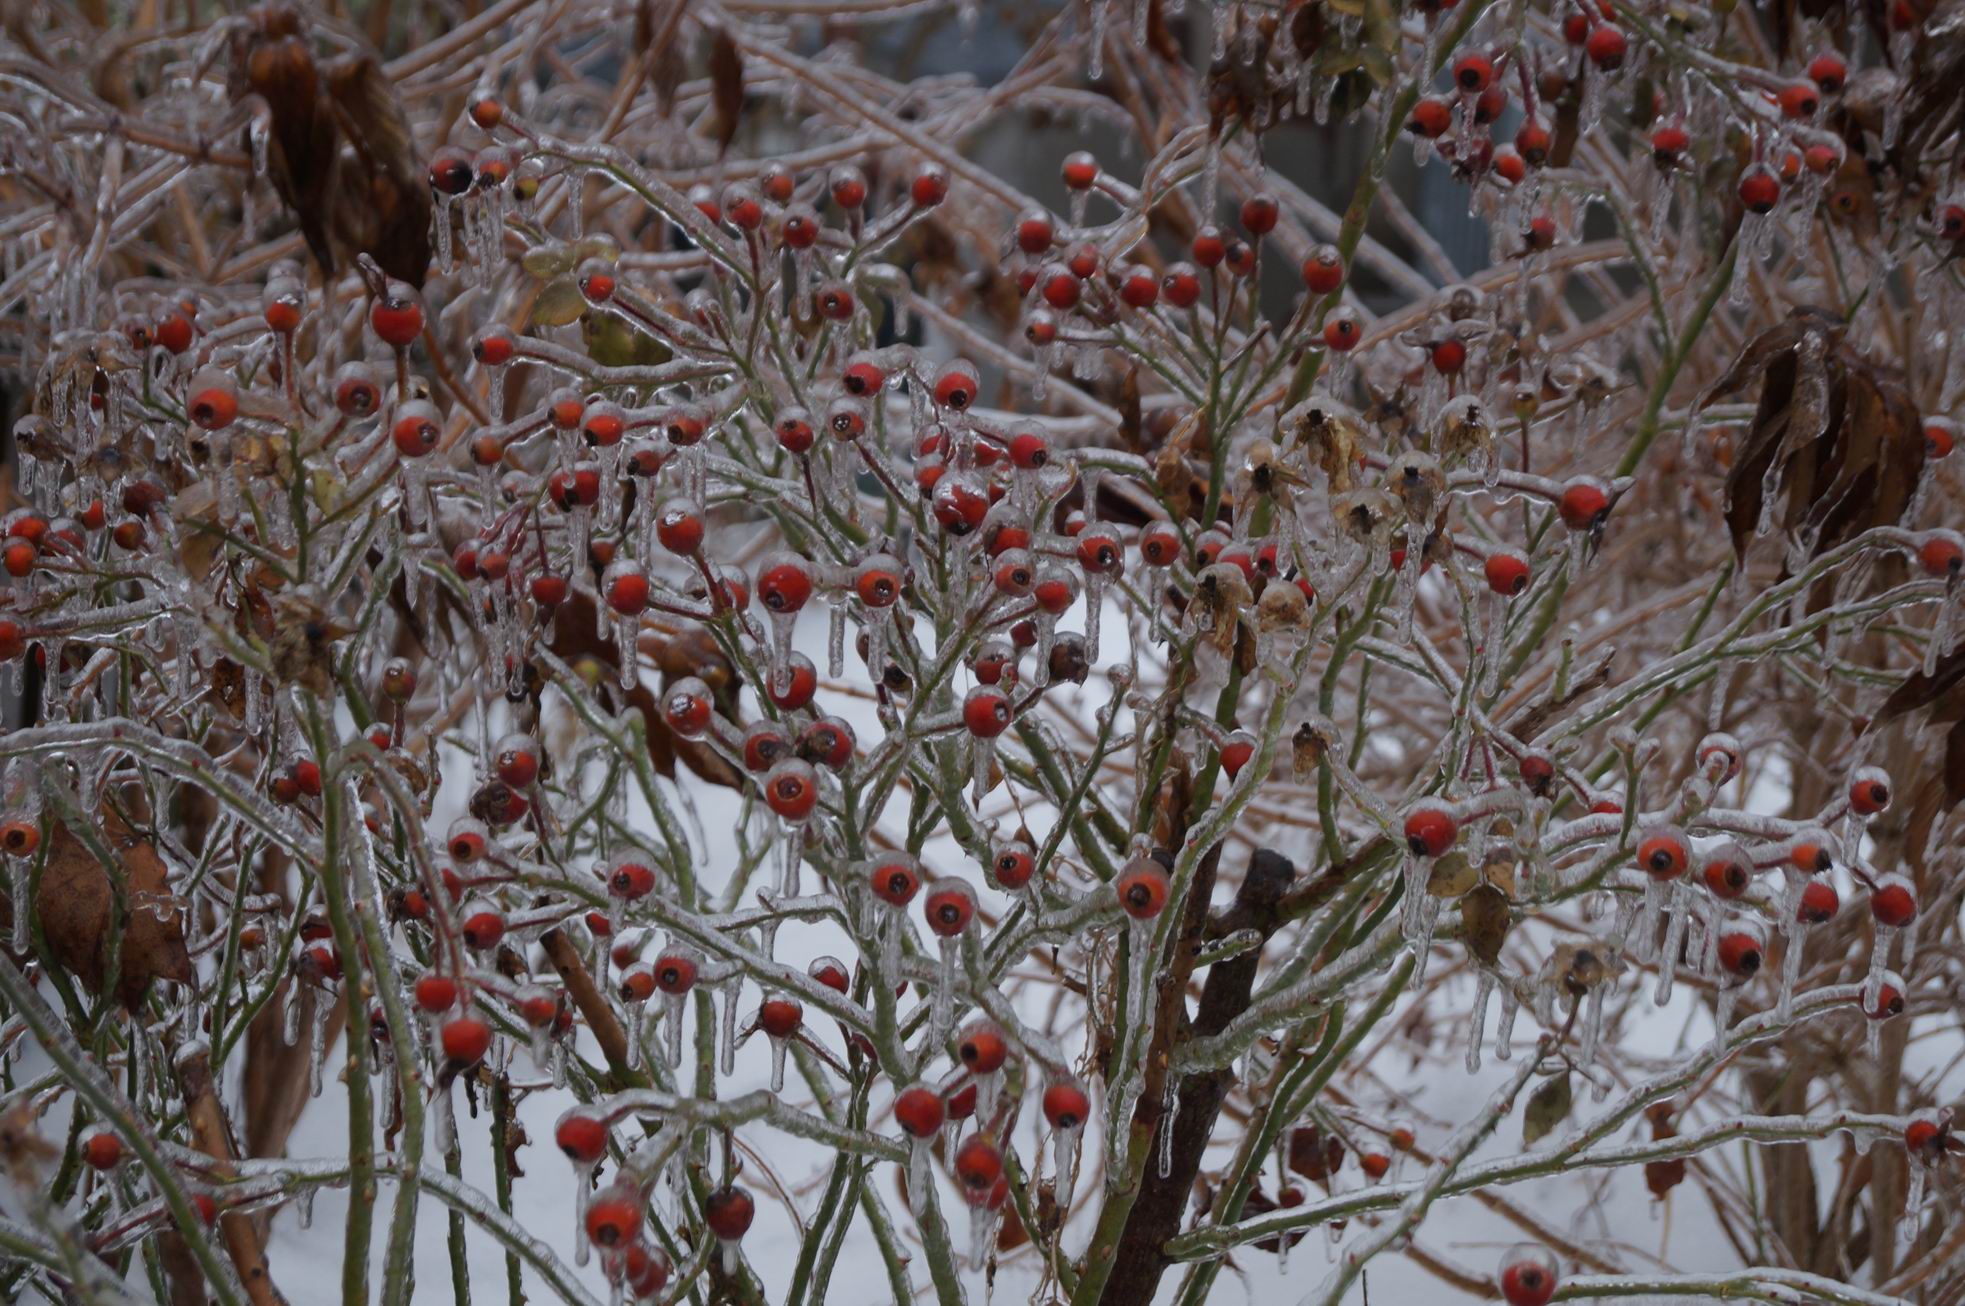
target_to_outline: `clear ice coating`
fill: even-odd
[[[747,1263],[767,1299],[780,1261],[837,1296],[841,1249],[900,1248],[890,1274],[937,1298],[1038,1292],[1045,1267],[1099,1267],[1127,1181],[1210,1188],[1168,1243],[1182,1300],[1206,1300],[1322,1224],[1335,1304],[1384,1252],[1433,1244],[1426,1216],[1450,1179],[1509,1180],[1514,1097],[1449,1096],[1375,1178],[1288,1162],[1302,1119],[1360,1151],[1427,1085],[1569,1069],[1619,1129],[1669,1099],[1685,1158],[1746,1135],[1906,1148],[1911,1185],[1896,1237],[1913,1251],[1954,1155],[1888,1112],[1928,1086],[1854,1114],[1848,1075],[1811,1069],[1802,1116],[1744,1113],[1740,1068],[1792,1069],[1797,1024],[1884,1053],[1942,1028],[1956,921],[1891,899],[1894,874],[1943,883],[1949,817],[1915,819],[1944,749],[1942,688],[1962,635],[1951,445],[1965,388],[1956,125],[1918,103],[1943,32],[1913,4],[1879,14],[1881,49],[1804,21],[1772,60],[1763,15],[1533,4],[1409,8],[1079,0],[1019,59],[969,2],[863,6],[816,45],[811,5],[669,6],[656,32],[600,0],[458,17],[403,0],[371,66],[316,14],[212,7],[105,42],[86,5],[26,6],[9,31],[0,288],[15,423],[0,528],[0,849],[11,946],[0,965],[0,1065],[30,1127],[6,1232],[20,1294],[119,1300],[99,1257],[154,1243],[182,1189],[245,1215],[289,1199],[304,1230],[322,1186],[374,1204],[386,1281],[405,1282],[417,1200],[437,1201],[560,1300],[686,1299],[745,1266],[742,1235],[703,1229],[702,1185],[741,1181],[803,1241]],[[189,1050],[207,1053],[226,1129],[252,1129],[247,1087],[273,1057],[316,1111],[379,1124],[378,1184],[350,1183],[358,1154],[205,1166],[182,1102]],[[529,1231],[552,1177],[489,1195],[487,1087],[594,1103],[630,1142],[575,1174],[574,1228]],[[985,1134],[1018,1162],[1017,1207],[1066,1211],[1025,1254],[992,1254],[1004,1200],[951,1170],[960,1138]],[[870,892],[867,861],[894,848],[977,889],[975,921],[929,949],[921,890]],[[936,1148],[891,1128],[878,1076],[976,1100]],[[323,91],[328,177],[266,67],[342,93],[380,69],[386,106]],[[799,999],[811,1022],[742,1056],[744,987]],[[1047,1131],[1028,1094],[1069,1074],[1097,1096],[1100,1123]],[[623,1247],[588,1233],[596,1182],[638,1191],[643,1232]],[[1162,852],[1178,866],[1165,906],[1115,898],[1116,863]],[[959,62],[915,70],[894,25],[954,16]],[[1220,1072],[1227,1102],[1193,1174],[1183,1085]],[[1037,130],[1098,147],[1057,186],[1042,153],[970,149]],[[1889,412],[1889,475],[1853,489],[1807,478],[1860,454]],[[1013,1060],[975,1075],[948,1036],[985,1009]],[[907,1165],[909,1209],[854,1170],[849,1201],[824,1176],[839,1158]],[[183,1223],[217,1294],[245,1298],[230,1242]],[[1631,846],[1661,823],[1682,829],[1691,863],[1660,879]],[[674,86],[609,53],[644,38],[696,60]],[[1400,821],[1423,800],[1454,818],[1446,852],[1417,855]],[[808,564],[812,593],[789,605],[758,574],[777,551]],[[1704,1289],[1647,1261],[1622,1296],[1679,1300]],[[960,708],[981,684],[1001,692],[1015,729],[971,728]],[[764,780],[786,758],[817,776],[807,811]],[[112,1143],[145,1156],[65,1154],[69,1118]],[[1261,897],[1257,849],[1293,863],[1279,906]],[[656,1293],[630,1267],[660,1242],[677,1261]],[[663,700],[685,675],[706,682],[706,719]],[[876,556],[896,563],[892,601],[855,585]],[[331,1064],[350,1014],[368,1074]],[[1766,967],[1727,939],[1772,920]],[[1319,166],[1294,166],[1291,129],[1319,128]],[[501,915],[503,938],[462,937],[480,902]],[[821,944],[851,959],[821,979],[798,964]],[[513,766],[499,739],[534,738],[544,766]],[[1788,1272],[1752,1292],[1835,1296]],[[668,528],[679,498],[697,505],[702,539]],[[1562,159],[1518,132],[1562,120]],[[656,979],[655,942],[701,972]],[[1565,1160],[1594,1172],[1622,1134]],[[611,877],[632,852],[653,886]],[[1027,848],[1021,888],[996,858]],[[1084,548],[1113,531],[1121,565]]]

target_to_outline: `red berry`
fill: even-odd
[[[1793,83],[1783,88],[1778,95],[1778,102],[1784,114],[1790,119],[1807,120],[1813,118],[1819,106],[1819,93],[1817,87],[1810,83]]]
[[[106,1171],[114,1168],[122,1160],[124,1149],[121,1139],[114,1133],[106,1129],[98,1129],[90,1134],[83,1146],[83,1155],[88,1165],[98,1171]]]
[[[781,552],[766,559],[757,581],[758,597],[771,612],[787,615],[800,611],[814,592],[814,583],[809,564],[795,555]]]
[[[1417,856],[1440,857],[1455,843],[1458,831],[1457,821],[1445,805],[1435,801],[1425,801],[1416,806],[1408,813],[1404,825],[1404,834],[1408,847]]]
[[[887,373],[871,353],[861,351],[849,358],[841,376],[842,387],[853,396],[863,397],[880,394],[886,383]]]
[[[456,981],[446,976],[433,974],[426,974],[417,980],[414,990],[414,999],[420,1010],[434,1014],[449,1010],[457,1001],[459,989]]]
[[[784,996],[774,996],[764,1000],[760,1008],[758,1020],[759,1026],[768,1037],[776,1039],[788,1039],[796,1033],[802,1022],[802,1006],[794,999]]]
[[[1318,247],[1302,264],[1301,275],[1307,289],[1315,295],[1327,295],[1337,290],[1343,284],[1345,277],[1345,268],[1342,256],[1336,246],[1327,244]]]
[[[1756,164],[1743,175],[1738,186],[1738,194],[1743,205],[1751,212],[1763,215],[1772,211],[1780,199],[1781,184],[1774,174],[1763,165]]]
[[[1650,143],[1654,159],[1659,165],[1668,167],[1676,164],[1684,154],[1689,145],[1689,135],[1682,126],[1671,124],[1659,128],[1652,133]]]
[[[1463,93],[1478,94],[1486,90],[1492,81],[1494,69],[1491,60],[1479,53],[1469,53],[1460,57],[1453,66],[1453,79],[1456,85]]]
[[[446,1058],[452,1063],[467,1067],[479,1062],[490,1048],[492,1035],[489,1026],[483,1021],[473,1017],[461,1017],[445,1023],[441,1032],[441,1044]]]
[[[1792,865],[1807,874],[1816,875],[1825,873],[1832,869],[1834,860],[1830,850],[1830,837],[1824,830],[1810,829],[1795,835],[1791,840],[1789,856]]]
[[[978,1076],[992,1074],[1001,1069],[1008,1059],[1008,1045],[1000,1030],[992,1022],[984,1021],[971,1026],[964,1031],[958,1046],[958,1056],[971,1075]]]
[[[1879,767],[1865,767],[1858,771],[1851,781],[1849,795],[1851,809],[1859,815],[1869,816],[1879,813],[1888,807],[1891,797],[1888,775]]]
[[[869,872],[868,882],[875,895],[894,907],[905,907],[919,890],[921,882],[917,861],[911,856],[900,852],[887,852],[876,858]]]
[[[965,360],[957,359],[946,365],[937,377],[934,388],[934,399],[938,406],[959,412],[965,410],[974,402],[979,387],[974,367]]]
[[[1089,1118],[1090,1108],[1089,1100],[1083,1089],[1074,1081],[1064,1080],[1048,1084],[1042,1098],[1042,1107],[1047,1120],[1054,1129],[1061,1131],[1083,1127]]]
[[[766,775],[762,786],[767,805],[784,820],[798,822],[809,816],[817,804],[819,789],[816,773],[809,764],[793,757],[781,762]]]
[[[940,1095],[925,1086],[916,1085],[903,1090],[896,1098],[894,1108],[895,1119],[907,1134],[917,1139],[931,1139],[941,1128],[946,1117],[945,1105]]]
[[[1917,916],[1918,902],[1914,886],[1907,878],[1895,874],[1882,877],[1871,892],[1870,903],[1873,916],[1878,925],[1889,928],[1901,928],[1910,924]]]
[[[1955,448],[1958,437],[1958,424],[1948,419],[1935,417],[1926,419],[1923,430],[1925,445],[1926,458],[1935,460],[1947,457]]]
[[[698,977],[699,967],[694,957],[687,952],[675,951],[658,957],[650,972],[656,988],[666,994],[677,996],[685,994],[692,989]]]
[[[1280,218],[1280,207],[1275,197],[1267,192],[1259,192],[1245,199],[1241,207],[1240,216],[1242,226],[1253,236],[1259,238],[1274,230]]]
[[[586,1232],[594,1244],[604,1248],[626,1247],[638,1237],[642,1218],[640,1194],[628,1184],[616,1184],[595,1195],[588,1203],[585,1224]]]
[[[998,689],[990,686],[978,686],[971,689],[965,699],[962,710],[962,717],[965,727],[977,738],[992,739],[1002,734],[1013,721],[1013,711],[1007,696]]]
[[[378,337],[386,343],[399,349],[406,348],[423,332],[424,316],[420,296],[408,283],[392,280],[387,283],[383,295],[375,300],[370,309],[370,325]]]
[[[1420,100],[1415,106],[1408,121],[1407,131],[1433,140],[1441,137],[1452,126],[1452,110],[1448,101],[1439,97],[1429,96]]]
[[[953,876],[945,876],[930,884],[924,902],[924,914],[931,932],[941,938],[951,938],[960,934],[974,917],[977,905],[973,891],[965,881]]]
[[[1230,734],[1220,745],[1220,755],[1223,769],[1232,782],[1252,758],[1256,750],[1257,740],[1250,732],[1238,730]]]
[[[1135,857],[1124,866],[1115,883],[1120,905],[1127,915],[1138,921],[1155,918],[1165,908],[1170,886],[1167,870],[1159,861],[1151,857]]]
[[[1149,309],[1156,304],[1160,293],[1160,284],[1152,270],[1144,266],[1135,264],[1126,271],[1121,282],[1119,293],[1122,301],[1130,307],[1141,310]]]
[[[1744,894],[1751,881],[1753,870],[1751,862],[1737,845],[1729,841],[1703,854],[1702,878],[1711,894],[1723,900],[1734,900]]]
[[[1049,305],[1060,312],[1068,311],[1078,304],[1081,294],[1081,281],[1063,264],[1052,264],[1038,274],[1042,296]]]
[[[467,864],[484,855],[488,845],[487,833],[481,823],[471,818],[460,818],[451,825],[447,837],[447,848],[451,857],[458,862]]]
[[[609,895],[615,898],[627,901],[635,901],[643,898],[655,890],[657,877],[653,869],[639,861],[623,861],[615,866],[607,880]]]
[[[1096,159],[1089,152],[1077,151],[1065,158],[1062,170],[1064,184],[1070,189],[1082,191],[1091,188],[1095,183],[1099,174],[1099,169]]]
[[[1492,592],[1505,596],[1521,595],[1529,586],[1531,577],[1529,561],[1520,552],[1512,549],[1500,549],[1489,555],[1482,564],[1485,578]]]
[[[205,369],[192,378],[186,414],[194,424],[206,430],[219,430],[228,426],[237,418],[239,406],[237,392],[231,378],[215,369]]]
[[[1917,554],[1920,565],[1928,576],[1947,579],[1958,574],[1965,565],[1965,537],[1953,531],[1939,529],[1927,533],[1918,547]]]
[[[982,1133],[972,1133],[956,1152],[953,1164],[954,1173],[971,1205],[981,1205],[1003,1173],[1002,1157],[998,1148]]]
[[[1688,844],[1683,833],[1674,827],[1659,827],[1646,832],[1640,837],[1636,857],[1639,867],[1654,880],[1667,881],[1677,879],[1685,873],[1689,860]]]
[[[766,676],[766,695],[774,705],[782,711],[796,711],[810,704],[816,693],[817,683],[816,667],[802,653],[794,652],[788,656],[784,677]]]
[[[754,1201],[745,1189],[733,1185],[720,1188],[709,1194],[704,1201],[705,1220],[710,1230],[718,1239],[728,1242],[740,1240],[751,1226],[755,1213]]]
[[[1016,230],[1016,239],[1019,249],[1027,256],[1037,256],[1048,250],[1054,239],[1054,226],[1049,216],[1039,211],[1030,211],[1019,218]]]
[[[496,946],[503,938],[505,931],[505,921],[500,913],[486,909],[467,915],[461,925],[461,932],[466,945],[475,950],[486,950]]]
[[[577,1163],[590,1166],[596,1163],[605,1155],[609,1136],[608,1128],[600,1119],[578,1108],[574,1108],[562,1115],[555,1128],[555,1141],[560,1150]]]
[[[1762,941],[1754,934],[1740,929],[1722,934],[1718,941],[1717,952],[1719,963],[1728,973],[1748,979],[1758,972],[1763,960]]]
[[[1796,917],[1797,921],[1806,924],[1821,924],[1832,920],[1839,910],[1839,896],[1833,885],[1827,880],[1817,879],[1804,884],[1798,903]]]
[[[857,746],[857,738],[849,723],[838,717],[826,716],[813,721],[800,732],[797,750],[799,756],[835,771],[842,769],[851,759]]]
[[[1190,253],[1194,261],[1202,267],[1211,269],[1220,265],[1226,257],[1226,238],[1217,226],[1209,224],[1198,229],[1190,244]]]
[[[1548,1306],[1559,1283],[1554,1261],[1538,1247],[1524,1245],[1511,1250],[1504,1255],[1499,1273],[1499,1285],[1502,1296],[1509,1306]]]
[[[1833,94],[1841,90],[1847,79],[1847,66],[1843,59],[1833,52],[1825,52],[1815,56],[1808,65],[1808,75],[1823,94]]]
[[[189,317],[179,313],[168,313],[158,321],[152,333],[155,343],[174,355],[181,355],[189,349],[194,337],[194,329]]]
[[[1620,29],[1608,23],[1602,23],[1592,30],[1585,43],[1585,49],[1588,56],[1599,69],[1609,71],[1619,68],[1624,62],[1628,49],[1628,42]]]
[[[618,614],[628,617],[637,616],[647,608],[651,592],[648,578],[631,564],[616,563],[603,579],[605,597],[610,608]]]
[[[822,985],[840,994],[846,994],[850,987],[850,981],[843,963],[837,959],[829,956],[822,956],[815,959],[808,965],[807,972],[810,977]]]
[[[1552,145],[1552,135],[1546,122],[1539,117],[1531,117],[1524,122],[1517,132],[1514,143],[1516,149],[1526,162],[1539,167],[1545,162]]]
[[[1327,347],[1334,352],[1347,352],[1357,346],[1361,336],[1361,328],[1355,316],[1347,310],[1339,310],[1326,321],[1323,333],[1323,338]]]
[[[1015,891],[1025,886],[1036,873],[1035,859],[1029,846],[1021,841],[1011,841],[997,846],[992,852],[991,873],[997,886],[1006,891]]]
[[[1578,478],[1565,485],[1560,495],[1557,506],[1562,521],[1571,530],[1591,530],[1599,527],[1607,516],[1610,506],[1608,494],[1600,483],[1591,478]]]
[[[1179,308],[1188,308],[1197,303],[1201,292],[1200,282],[1194,266],[1181,261],[1169,266],[1161,281],[1162,293],[1171,304]]]
[[[950,187],[946,171],[938,165],[930,164],[922,168],[915,176],[910,185],[910,196],[916,207],[927,208],[937,206],[946,199]]]

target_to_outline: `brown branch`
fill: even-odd
[[[177,1061],[178,1078],[192,1139],[196,1147],[214,1160],[210,1172],[223,1181],[236,1177],[227,1127],[215,1092],[208,1051],[200,1048]],[[219,1225],[225,1243],[249,1299],[257,1306],[282,1306],[283,1298],[274,1288],[261,1239],[250,1214],[229,1211],[219,1217]]]
[[[1170,1163],[1164,1175],[1156,1161],[1149,1161],[1121,1237],[1101,1301],[1118,1305],[1151,1301],[1169,1261],[1161,1248],[1177,1232],[1223,1102],[1237,1080],[1231,1069],[1187,1076],[1179,1084]],[[1157,1123],[1164,1110],[1166,1070],[1174,1046],[1191,1038],[1216,1035],[1249,1005],[1262,951],[1256,947],[1210,967],[1192,1023],[1183,1020],[1184,996],[1200,945],[1212,931],[1206,917],[1206,904],[1220,850],[1219,844],[1203,860],[1189,896],[1189,908],[1173,960],[1173,974],[1161,990],[1162,1007],[1135,1121]],[[1235,900],[1223,919],[1242,919],[1268,936],[1286,919],[1277,911],[1295,877],[1295,867],[1277,852],[1256,850]]]
[[[587,1022],[608,1062],[616,1088],[638,1082],[638,1078],[629,1067],[627,1034],[593,980],[572,941],[557,927],[541,935],[541,945],[575,1005]]]

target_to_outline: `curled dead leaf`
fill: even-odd
[[[1573,1102],[1570,1071],[1565,1070],[1540,1085],[1529,1099],[1524,1109],[1523,1140],[1525,1146],[1530,1146],[1549,1134],[1569,1115]]]
[[[1479,882],[1479,873],[1464,854],[1454,851],[1436,859],[1430,869],[1426,888],[1428,893],[1435,897],[1449,900],[1461,897],[1472,890]]]
[[[151,843],[137,835],[113,809],[104,807],[94,834],[117,859],[128,896],[122,936],[117,996],[127,1008],[135,1009],[155,979],[189,983],[195,978],[182,927],[182,905],[169,888],[167,868]],[[49,849],[35,899],[35,911],[52,958],[93,993],[105,982],[115,892],[107,869],[65,822],[53,822]]]
[[[1459,899],[1463,925],[1463,937],[1470,952],[1483,963],[1489,966],[1496,965],[1511,925],[1510,899],[1500,889],[1490,884],[1480,884]]]

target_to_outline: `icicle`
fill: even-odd
[[[983,1268],[996,1214],[988,1209],[987,1201],[977,1201],[970,1208],[970,1234],[969,1257],[971,1267]]]
[[[662,1009],[665,1063],[672,1069],[680,1065],[682,1035],[687,997],[685,993],[674,993],[664,992]]]
[[[10,858],[11,901],[13,916],[12,939],[13,951],[24,954],[30,945],[30,885],[32,865],[28,858]]]
[[[583,1267],[589,1262],[591,1240],[586,1231],[586,1218],[591,1199],[592,1187],[592,1167],[574,1162],[574,1182],[576,1194],[574,1238],[576,1265]]]
[[[1494,1054],[1498,1060],[1507,1061],[1512,1057],[1511,1041],[1513,1028],[1520,1006],[1520,1002],[1511,984],[1504,983],[1500,984],[1501,1008],[1495,1035]],[[1593,995],[1599,990],[1592,989]]]
[[[310,1037],[309,1074],[310,1096],[320,1097],[323,1086],[323,1067],[326,1049],[326,1029],[332,1005],[324,1001],[315,1001],[313,1008]]]
[[[1715,1027],[1713,1048],[1716,1055],[1724,1050],[1726,1034],[1730,1026],[1733,1009],[1738,997],[1738,987],[1733,985],[1721,985],[1716,996]]]
[[[959,937],[941,936],[939,940],[939,969],[935,984],[931,1012],[931,1028],[928,1042],[930,1046],[940,1045],[952,1024],[953,1005]]]
[[[1892,945],[1899,932],[1898,928],[1878,923],[1875,927],[1874,942],[1871,951],[1869,968],[1862,993],[1862,1005],[1865,1011],[1873,1010],[1879,1002],[1884,976],[1888,970]]]
[[[300,1188],[295,1197],[295,1208],[299,1226],[303,1230],[311,1229],[313,1221],[314,1200],[316,1189],[310,1182]]]
[[[1921,1229],[1923,1207],[1925,1203],[1926,1165],[1918,1157],[1911,1157],[1909,1166],[1910,1170],[1902,1215],[1897,1224],[1896,1242],[1900,1252],[1908,1252],[1915,1242]]]
[[[783,1091],[785,1075],[786,1056],[790,1040],[768,1035],[771,1049],[771,1089],[774,1093]]]
[[[1605,992],[1609,985],[1607,976],[1591,988],[1585,1000],[1584,1021],[1579,1060],[1585,1065],[1593,1064],[1602,1030]]]
[[[1091,11],[1091,48],[1089,53],[1088,80],[1095,82],[1103,79],[1104,65],[1104,48],[1106,32],[1108,0],[1088,0]],[[1074,225],[1083,225],[1082,213],[1074,217]]]
[[[296,1042],[299,1034],[300,1018],[300,982],[296,979],[289,979],[285,996],[282,1017],[282,1041],[285,1046],[292,1047]]]
[[[1075,1181],[1079,1148],[1083,1131],[1081,1126],[1061,1129],[1054,1136],[1056,1174],[1054,1178],[1054,1189],[1057,1209],[1068,1218]]]
[[[932,1135],[926,1137],[910,1137],[907,1176],[909,1210],[918,1216],[925,1210],[926,1193],[934,1180],[930,1162],[933,1154],[932,1139]]]
[[[1480,1070],[1482,1062],[1482,1045],[1484,1037],[1488,1005],[1495,986],[1495,976],[1490,972],[1483,970],[1477,976],[1477,985],[1471,1014],[1467,1048],[1465,1058],[1465,1067],[1468,1074],[1475,1074]]]
[[[1801,963],[1810,927],[1807,922],[1794,921],[1788,929],[1777,1001],[1777,1019],[1784,1023],[1792,1019],[1794,990],[1799,978]],[[1793,907],[1788,907],[1788,919],[1793,920]]]
[[[1178,1076],[1168,1075],[1167,1087],[1159,1132],[1157,1167],[1159,1177],[1165,1178],[1171,1175],[1176,1122],[1179,1106],[1179,1098],[1175,1086],[1179,1081]]]
[[[722,1073],[726,1075],[733,1073],[734,1066],[737,1022],[737,1008],[741,995],[742,983],[739,975],[731,979],[725,993],[725,1000],[722,1015],[720,1046],[721,1050],[720,1061]]]
[[[440,1079],[438,1088],[432,1099],[435,1140],[439,1152],[448,1152],[456,1146],[455,1123],[450,1083],[446,1080]]]
[[[1667,907],[1668,924],[1664,947],[1658,959],[1658,981],[1655,996],[1655,1005],[1665,1006],[1671,999],[1676,970],[1683,945],[1685,929],[1690,910],[1681,886],[1673,884],[1671,899]]]
[[[845,602],[841,601],[831,604],[829,614],[828,653],[828,675],[835,679],[843,678],[845,667],[844,653],[847,616]],[[869,662],[871,666],[871,648]]]
[[[1632,955],[1640,964],[1649,964],[1658,954],[1657,916],[1665,909],[1669,885],[1658,880],[1646,878],[1642,908],[1636,921],[1625,921],[1621,910],[1619,920],[1619,937],[1634,939]]]

